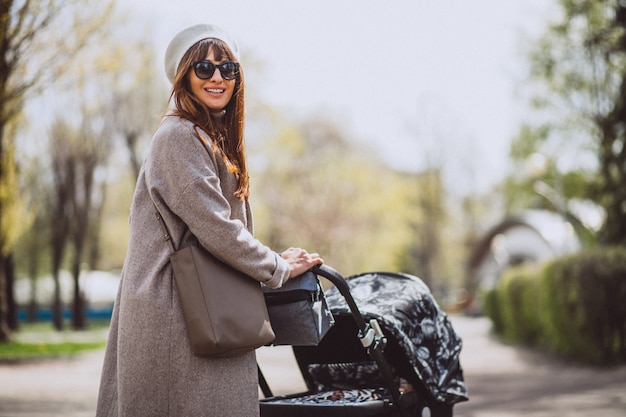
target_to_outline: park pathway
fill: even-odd
[[[461,358],[471,401],[455,406],[455,417],[626,417],[626,367],[602,369],[568,363],[543,353],[517,348],[500,343],[489,334],[489,323],[487,319],[451,316],[454,328],[463,339],[464,345]],[[6,364],[0,364],[0,417],[94,417],[103,354],[101,350],[84,354],[74,358]],[[304,386],[291,357],[284,347],[260,349],[258,356],[260,364],[276,395],[301,391]]]

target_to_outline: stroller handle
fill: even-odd
[[[344,277],[334,269],[324,264],[316,265],[311,270],[318,275],[326,278],[334,284],[345,299],[360,331],[363,332],[367,332],[369,326],[366,322],[356,304],[350,292],[350,289]]]
[[[346,280],[335,270],[328,266],[321,264],[313,267],[312,272],[329,280],[334,284],[345,299],[348,305],[359,331],[358,337],[365,348],[378,365],[382,376],[393,398],[393,402],[398,408],[402,417],[409,417],[409,412],[400,405],[400,395],[397,384],[391,371],[383,355],[387,340],[383,335],[376,319],[372,320],[373,328],[371,324],[367,324],[351,294],[349,286]]]

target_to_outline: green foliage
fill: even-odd
[[[599,364],[622,363],[626,362],[626,264],[626,249],[621,247],[588,250],[547,263],[541,268],[519,267],[508,270],[495,289],[490,291],[485,298],[485,312],[492,319],[494,331],[511,342],[534,346],[545,347],[567,357]]]
[[[320,253],[325,261],[346,274],[376,270],[399,270],[421,276],[430,268],[435,271],[438,278],[444,275],[440,238],[445,212],[442,201],[443,191],[437,173],[410,174],[396,171],[382,164],[375,155],[349,141],[337,127],[325,120],[312,120],[297,126],[284,124],[258,148],[249,150],[257,161],[252,177],[253,183],[252,203],[255,215],[255,233],[261,241],[280,251],[290,246],[300,246]],[[418,261],[411,264],[408,259]]]
[[[528,124],[522,124],[518,134],[512,142],[509,153],[512,159],[524,161],[537,151],[539,144],[545,141],[549,135],[550,128],[546,125],[536,126],[532,126]]]
[[[10,269],[4,267],[12,256],[17,242],[31,220],[19,193],[19,173],[15,157],[16,131],[22,121],[23,111],[25,103],[62,79],[72,68],[73,60],[81,50],[85,49],[103,28],[113,8],[113,0],[105,2],[53,0],[42,2],[18,1],[11,0],[2,2],[2,17],[0,21],[0,36],[2,43],[0,86],[0,169],[0,288],[7,288],[14,278]],[[9,337],[8,297],[0,293],[0,341]],[[76,85],[71,85],[72,91]]]
[[[509,340],[529,345],[537,344],[540,339],[540,318],[537,314],[539,306],[537,296],[537,284],[535,269],[527,265],[510,268],[503,277],[496,291],[497,297],[501,300],[499,305],[507,305],[501,311],[503,336]]]
[[[545,201],[534,190],[534,181],[524,178],[517,178],[513,176],[510,176],[505,178],[498,189],[504,197],[505,209],[506,213],[511,213],[531,207],[539,209],[546,208]]]
[[[543,303],[545,311],[545,316],[544,320],[546,337],[546,342],[564,355],[571,356],[579,352],[588,351],[587,342],[584,336],[577,332],[582,312],[578,307],[581,295],[577,287],[577,283],[567,273],[568,267],[561,261],[547,265],[543,273],[542,281],[543,297]]]
[[[572,218],[579,220],[567,206],[568,201],[575,198],[587,200],[603,208],[606,218],[601,232],[580,229],[586,242],[590,236],[607,245],[626,243],[626,213],[622,207],[626,198],[626,132],[623,128],[623,122],[626,118],[626,9],[621,2],[605,0],[561,0],[562,19],[548,26],[544,34],[532,44],[529,55],[530,67],[529,79],[524,86],[524,90],[538,111],[533,115],[532,122],[523,125],[512,144],[510,154],[517,163],[514,176],[519,182],[506,185],[514,187],[507,194],[509,208],[519,202],[526,203],[530,200],[519,196],[526,193],[535,194],[535,190],[519,186],[520,166],[535,152],[543,154],[551,168],[541,173],[526,172],[527,182],[540,180],[554,189],[562,204],[557,205],[549,198],[540,203],[546,208],[561,212]],[[577,161],[586,161],[585,165],[576,166]],[[561,160],[566,161],[568,166],[556,163]]]
[[[25,208],[25,204],[19,193],[19,188],[16,165],[14,159],[15,150],[13,145],[4,144],[4,153],[0,154],[0,170],[3,174],[0,178],[0,252],[3,256],[9,254],[24,231],[32,220],[32,217]],[[4,139],[0,136],[0,141]]]
[[[503,307],[500,305],[501,299],[496,288],[486,291],[483,297],[483,310],[486,316],[490,318],[492,323],[493,331],[497,334],[503,334],[505,327],[504,320],[502,314]]]
[[[417,175],[407,175],[406,186],[404,190],[405,202],[398,202],[403,205],[399,207],[387,207],[386,212],[396,209],[396,213],[406,213],[399,217],[402,229],[409,230],[409,240],[398,257],[399,270],[413,273],[420,276],[428,285],[433,286],[441,283],[441,277],[452,272],[446,268],[445,264],[447,255],[443,249],[444,243],[444,234],[447,217],[447,213],[444,202],[445,191],[443,187],[439,170],[433,169]]]
[[[126,253],[130,230],[128,221],[130,209],[134,188],[135,178],[128,175],[120,178],[117,182],[108,184],[106,193],[107,197],[104,203],[101,227],[100,242],[102,249],[100,256],[93,268],[107,271],[112,270],[121,270]]]
[[[623,248],[594,249],[576,256],[570,256],[556,261],[547,268],[542,279],[546,294],[550,294],[551,304],[546,304],[549,330],[547,334],[551,339],[551,344],[558,351],[566,355],[577,356],[582,354],[594,362],[626,360],[626,281],[626,252]]]

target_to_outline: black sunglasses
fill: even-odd
[[[206,80],[212,77],[216,68],[218,68],[222,77],[226,80],[232,80],[236,78],[239,73],[239,64],[232,61],[227,61],[220,64],[215,64],[207,60],[193,61],[191,65],[193,67],[196,75],[199,79]]]

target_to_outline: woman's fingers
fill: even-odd
[[[301,248],[294,248],[292,247],[283,252],[281,255],[290,265],[290,278],[300,275],[318,264],[322,264],[323,260],[318,253],[309,253],[305,250]]]

